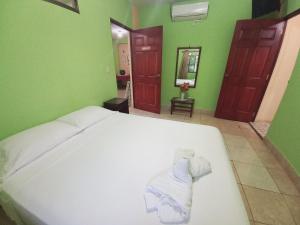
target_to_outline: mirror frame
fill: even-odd
[[[195,83],[194,86],[189,86],[189,88],[196,88],[198,75],[200,62],[201,53],[202,47],[201,46],[197,47],[178,47],[177,50],[176,65],[175,74],[175,78],[174,85],[175,87],[179,87],[181,86],[176,84],[178,68],[178,63],[179,51],[185,49],[195,49],[199,50],[199,58],[197,63],[197,67],[195,79]]]
[[[57,0],[44,0],[45,2],[49,2],[53,4],[57,5],[70,10],[79,14],[80,14],[78,0],[73,0],[75,5],[75,7],[72,7]]]

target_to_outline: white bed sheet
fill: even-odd
[[[72,138],[22,169],[5,181],[3,186],[6,193],[10,196],[23,220],[29,225],[120,225],[159,225],[160,223],[155,213],[146,213],[143,195],[145,187],[150,178],[172,165],[174,151],[178,148],[185,148],[194,149],[198,155],[203,156],[211,162],[213,172],[193,184],[193,203],[189,225],[249,225],[247,215],[234,176],[221,134],[216,128],[192,124],[115,113],[111,116]]]

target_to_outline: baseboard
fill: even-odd
[[[283,154],[278,150],[276,146],[274,146],[270,140],[267,137],[263,139],[264,142],[271,151],[280,164],[287,173],[288,175],[292,180],[296,186],[299,192],[300,192],[300,177],[297,173],[296,171],[291,165]]]
[[[210,110],[204,109],[194,108],[194,113],[205,114],[205,115],[214,116],[215,112]],[[172,105],[163,105],[162,104],[161,109],[165,111],[170,110],[171,106]]]

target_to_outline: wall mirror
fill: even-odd
[[[73,11],[79,13],[79,8],[77,0],[43,0],[51,3],[52,3]]]
[[[201,47],[178,47],[177,50],[176,70],[175,75],[175,86],[179,86],[185,83],[188,83],[191,88],[195,88],[196,84],[199,66],[201,51]]]

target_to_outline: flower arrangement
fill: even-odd
[[[189,89],[189,83],[186,83],[186,82],[182,84],[181,83],[180,88],[181,92],[180,97],[181,100],[185,100],[187,96],[187,93]]]
[[[189,83],[186,83],[186,82],[182,84],[181,83],[180,88],[181,92],[187,92],[189,89]]]

